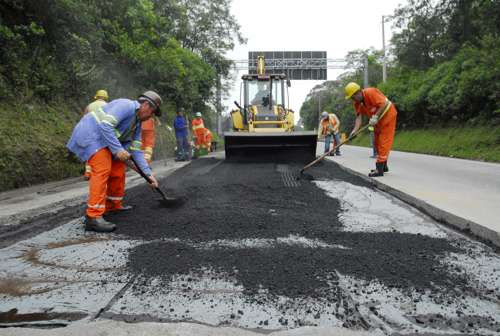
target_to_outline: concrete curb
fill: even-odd
[[[333,163],[345,171],[361,178],[372,185],[376,188],[385,192],[414,207],[438,222],[446,225],[463,233],[474,237],[489,245],[500,247],[500,233],[483,226],[474,222],[458,216],[441,209],[413,196],[385,184],[375,179],[371,178],[341,164],[330,160]]]

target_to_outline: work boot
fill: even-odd
[[[370,177],[379,177],[384,175],[384,162],[377,162],[376,165],[376,169],[371,171],[368,175]]]
[[[388,161],[384,162],[384,166],[383,171],[384,173],[389,172],[388,165],[387,166],[387,162]]]
[[[106,232],[111,232],[116,229],[116,225],[107,221],[102,217],[92,217],[86,216],[85,221],[85,231]]]

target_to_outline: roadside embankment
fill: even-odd
[[[62,102],[48,105],[43,103],[15,104],[0,103],[0,159],[0,191],[4,191],[48,182],[61,180],[70,177],[77,176],[83,172],[84,166],[78,159],[68,152],[65,146],[74,126],[78,121],[81,115],[79,108]],[[172,156],[175,140],[173,133],[166,126],[169,122],[162,122],[158,127],[155,151],[155,159],[164,159]]]
[[[493,162],[500,162],[500,127],[478,126],[473,126],[469,127],[439,128],[411,130],[396,130],[396,134],[393,147],[394,150],[450,157]],[[368,132],[357,137],[352,143],[354,145],[369,147],[370,141]]]
[[[48,105],[35,103],[18,105],[12,104],[0,104],[0,135],[0,191],[2,191],[65,178],[78,175],[82,169],[82,165],[74,158],[68,155],[65,145],[73,127],[78,120],[79,113],[67,105],[61,104]]]

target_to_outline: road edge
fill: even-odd
[[[500,249],[500,233],[483,226],[479,224],[441,209],[413,196],[388,185],[376,179],[371,178],[365,175],[334,161],[330,160],[333,163],[345,171],[361,178],[376,188],[383,191],[412,206],[438,222],[461,232],[481,241],[486,244]]]

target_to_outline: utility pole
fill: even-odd
[[[383,82],[385,83],[387,79],[386,57],[385,37],[385,17],[386,16],[382,15],[382,43],[383,59],[382,78]]]
[[[318,96],[318,120],[320,119],[321,113],[321,93],[319,93]]]
[[[369,81],[368,64],[368,55],[366,54],[364,58],[364,85],[363,83],[364,88],[367,88],[369,85]]]
[[[222,137],[222,94],[221,85],[222,87],[221,80],[221,76],[218,72],[217,76],[216,91],[217,99],[216,103],[217,123],[217,134]]]

